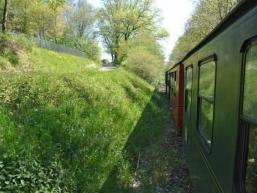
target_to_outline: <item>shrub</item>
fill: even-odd
[[[163,70],[163,62],[159,57],[152,54],[148,51],[144,49],[137,48],[129,51],[127,60],[126,60],[124,64],[127,69],[134,72],[141,77],[149,82],[153,84],[157,84],[160,78],[161,74]]]

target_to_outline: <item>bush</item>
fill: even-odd
[[[126,68],[135,73],[152,84],[156,84],[159,82],[161,75],[163,71],[163,62],[159,57],[152,54],[148,51],[144,49],[137,48],[129,51],[127,60],[126,60],[124,64]]]

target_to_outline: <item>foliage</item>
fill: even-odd
[[[79,0],[78,2],[59,0],[12,0],[9,7],[9,13],[7,25],[8,31],[12,32],[25,34],[31,36],[37,36],[42,39],[45,39],[77,49],[86,53],[89,58],[98,62],[100,61],[100,49],[97,42],[95,32],[95,28],[94,24],[96,19],[95,15],[96,13],[95,9],[85,0]],[[2,1],[0,4],[3,7]]]
[[[128,54],[128,57],[125,63],[126,68],[134,72],[141,77],[145,79],[149,82],[156,85],[158,82],[163,71],[163,61],[155,55],[154,55],[150,52],[144,49],[140,48],[134,48],[136,49],[131,49]]]
[[[55,11],[60,7],[64,5],[65,1],[66,0],[46,0],[46,1],[50,8],[54,10]]]
[[[172,52],[170,56],[170,62],[175,63],[182,59],[187,53],[209,33],[221,22],[230,11],[240,0],[200,0],[197,5],[195,11],[192,16],[188,21],[185,28],[185,33],[181,36],[177,42],[175,47]]]
[[[56,42],[66,45],[70,47],[75,48],[86,53],[87,57],[99,63],[100,61],[100,55],[101,51],[96,38],[95,27],[94,25],[96,21],[96,11],[92,5],[85,0],[80,0],[76,2],[76,3],[72,1],[68,3],[64,11],[66,21],[66,25],[63,36],[60,37]]]
[[[139,48],[144,49],[150,52],[151,54],[156,56],[162,60],[164,60],[164,54],[158,41],[160,37],[154,37],[156,36],[152,33],[148,31],[140,31],[137,36],[132,39],[127,45],[128,45],[128,50],[130,49]]]
[[[63,185],[64,177],[64,169],[55,161],[47,165],[43,166],[35,160],[30,162],[22,161],[18,158],[12,157],[9,155],[5,154],[0,162],[0,170],[1,174],[0,178],[0,191],[5,192],[11,192],[15,193],[26,192],[53,192],[57,193],[68,192],[64,183]]]
[[[157,84],[160,79],[161,76],[164,69],[164,58],[163,53],[159,44],[153,34],[147,31],[141,31],[136,37],[125,45],[127,47],[123,50],[127,50],[126,60],[124,61],[123,65],[129,70],[134,72],[151,83],[156,84]]]
[[[84,0],[78,0],[78,2],[77,3],[71,2],[69,6],[65,11],[67,22],[67,26],[66,33],[75,37],[80,37],[78,38],[84,37],[88,37],[94,35],[93,32],[94,34],[93,26],[96,20],[96,11],[94,7],[86,1]]]
[[[63,44],[69,47],[71,47],[77,49],[86,53],[86,57],[98,63],[100,62],[101,54],[101,50],[96,39],[92,38],[82,37],[74,37],[66,35],[67,36],[65,36],[58,40],[58,43]]]

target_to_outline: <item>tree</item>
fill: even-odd
[[[146,50],[153,55],[157,57],[161,60],[164,60],[164,54],[161,48],[161,46],[158,42],[158,41],[160,38],[160,36],[157,36],[151,32],[149,31],[143,30],[139,32],[138,35],[128,42],[130,43],[126,44],[128,45],[128,49],[129,51],[135,48],[138,48]]]
[[[92,5],[90,4],[85,0],[78,0],[77,4],[72,1],[71,4],[72,4],[68,10],[67,8],[65,15],[66,15],[67,25],[67,33],[68,33],[76,37],[87,37],[92,35],[94,31],[93,28],[95,27],[93,26],[96,20],[96,12]]]
[[[10,5],[9,16],[9,27],[11,31],[13,31],[31,35],[34,35],[37,31],[37,24],[36,26],[37,21],[35,20],[36,16],[36,14],[40,14],[33,11],[38,8],[36,7],[40,5],[38,4],[43,4],[42,0],[12,0]]]
[[[142,29],[152,29],[154,25],[154,20],[156,17],[156,13],[153,8],[153,0],[129,0],[131,1],[123,0],[103,0],[104,8],[99,11],[99,25],[100,33],[107,48],[112,57],[113,63],[116,65],[120,65],[124,59],[124,56],[120,54],[121,45],[124,41],[126,42],[130,40],[134,36]]]
[[[53,17],[54,25],[50,27],[49,33],[50,31],[51,35],[55,41],[56,43],[57,41],[57,37],[61,35],[63,35],[62,34],[64,27],[64,16],[62,14],[63,12],[59,10],[64,6],[65,2],[65,0],[47,0],[47,3],[49,7],[52,11],[51,14],[52,19]]]
[[[51,33],[49,33],[49,30],[53,28],[54,23],[55,23],[52,16],[52,10],[47,7],[49,6],[45,3],[39,2],[35,2],[35,3],[32,10],[33,10],[32,13],[35,23],[36,27],[36,35],[42,39],[49,38],[51,39]]]
[[[138,35],[127,43],[127,54],[126,59],[123,63],[123,66],[129,70],[134,72],[151,83],[156,84],[159,82],[161,76],[164,69],[164,55],[162,51],[161,46],[158,42],[158,41],[160,37],[157,37],[155,33],[146,30],[140,31]]]
[[[65,32],[62,37],[58,42],[66,45],[80,50],[86,53],[87,57],[95,61],[100,61],[100,49],[98,45],[96,34],[96,25],[95,27],[96,19],[96,11],[92,5],[87,2],[87,0],[79,0],[75,2],[72,0],[66,5],[65,14]]]
[[[7,26],[8,11],[9,4],[9,0],[4,0],[3,16],[2,25],[2,32],[5,33]]]
[[[51,9],[56,12],[58,8],[63,6],[65,2],[65,0],[48,0],[46,1]]]

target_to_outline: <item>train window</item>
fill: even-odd
[[[192,95],[192,68],[191,66],[187,68],[186,69],[186,78],[185,93],[185,107],[186,115],[187,113],[188,117],[190,117],[191,111]]]
[[[203,138],[205,143],[205,145],[207,145],[208,150],[210,150],[212,143],[213,124],[214,112],[214,98],[215,92],[216,62],[213,60],[207,60],[209,61],[200,64],[199,79],[199,84],[198,105],[198,130]]]
[[[243,132],[247,132],[247,146],[245,147],[247,150],[247,154],[245,160],[246,165],[245,176],[245,189],[247,193],[257,193],[257,185],[256,187],[257,181],[257,75],[256,77],[257,69],[257,45],[253,44],[249,49],[247,49],[245,60],[244,73],[245,74],[244,79],[244,84],[243,107],[243,115],[242,119],[243,125],[248,125],[247,127],[243,127]]]
[[[257,45],[253,46],[248,50],[246,57],[245,68],[245,83],[243,111],[243,114],[249,117],[249,118],[253,118],[257,120],[257,75],[256,77],[257,71]]]

